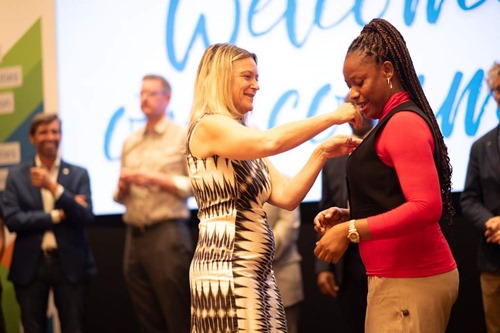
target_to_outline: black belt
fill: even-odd
[[[42,249],[42,253],[45,258],[54,258],[58,256],[58,249],[56,248],[51,248],[47,249]]]

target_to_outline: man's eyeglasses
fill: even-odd
[[[158,90],[156,91],[141,91],[140,93],[140,97],[142,98],[144,97],[149,98],[153,98],[159,95],[164,94],[165,94],[165,91],[163,90]]]

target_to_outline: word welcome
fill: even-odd
[[[445,99],[438,109],[434,111],[444,137],[448,139],[453,133],[454,126],[458,121],[458,110],[465,105],[465,113],[464,120],[466,136],[474,136],[478,129],[483,114],[491,98],[490,93],[482,98],[481,89],[484,83],[485,72],[479,68],[470,81],[465,84],[465,88],[460,91],[460,86],[464,86],[463,73],[459,72],[455,74]],[[281,112],[290,112],[290,108],[300,113],[300,109],[305,109],[300,105],[307,104],[305,118],[318,114],[323,102],[330,106],[332,97],[342,101],[342,96],[335,94],[331,84],[324,84],[317,92],[311,100],[302,102],[299,90],[286,90],[273,105],[266,124],[266,128],[271,128],[275,126]],[[120,152],[112,152],[111,147],[115,146],[117,140],[120,144],[124,138],[115,136],[115,129],[124,122],[131,128],[135,124],[144,120],[126,116],[125,108],[121,107],[114,112],[107,126],[104,138],[104,144],[103,148],[106,159],[111,161],[120,159]],[[323,140],[334,133],[335,126],[329,131],[325,131],[321,136],[311,139],[312,144]],[[500,120],[500,109],[497,109],[497,116]],[[424,76],[418,77],[423,85]],[[171,114],[175,121],[175,110]]]

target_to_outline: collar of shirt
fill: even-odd
[[[38,167],[48,169],[49,173],[53,180],[57,178],[57,174],[60,166],[61,161],[61,157],[57,157],[52,166],[50,170],[44,165],[42,163],[40,158],[38,154],[35,157],[35,166]]]
[[[405,91],[401,91],[403,92],[398,92],[393,94],[389,99],[384,107],[382,112],[379,118],[380,119],[384,118],[392,109],[401,104],[405,102],[411,101],[409,93]]]
[[[41,193],[43,206],[45,213],[51,213],[54,207],[55,198],[49,190],[42,188],[40,189]],[[47,230],[44,234],[42,240],[41,248],[45,250],[50,249],[54,249],[58,247],[56,238],[52,230]],[[51,168],[48,170],[50,178],[54,181],[57,181],[57,178],[61,161],[59,155],[54,162]],[[38,167],[47,169],[46,165],[43,165],[38,154],[35,157],[35,166]]]
[[[147,127],[144,128],[143,136],[144,135],[146,135],[154,133],[155,134],[162,134],[166,132],[168,128],[169,124],[169,118],[168,120],[167,116],[163,116],[154,126],[152,131],[147,131]]]

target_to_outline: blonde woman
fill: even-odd
[[[266,202],[291,211],[298,206],[311,187],[327,159],[350,153],[359,144],[359,140],[346,136],[335,136],[317,146],[299,173],[288,180],[276,170],[266,157],[287,151],[303,143],[333,125],[350,122],[358,126],[362,121],[360,113],[350,104],[345,104],[335,111],[261,131],[245,126],[245,117],[253,108],[253,100],[259,88],[256,55],[231,44],[214,44],[205,51],[198,69],[187,146],[189,175],[199,210],[199,239],[190,268],[191,306],[191,332],[286,332],[286,319],[280,294],[276,285],[272,267],[275,246],[272,230],[267,221],[262,205]]]

